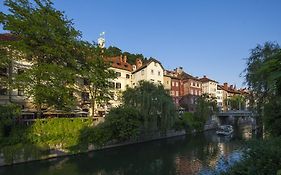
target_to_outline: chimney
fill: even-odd
[[[141,67],[142,65],[142,61],[139,57],[137,60],[136,58],[136,67],[137,69]]]
[[[127,56],[125,54],[123,57],[123,62],[126,63],[127,63]]]
[[[123,62],[122,59],[122,55],[120,55],[119,58],[119,62],[122,63]]]
[[[180,68],[176,68],[176,72],[180,74],[183,72],[183,67],[178,67]]]
[[[203,78],[206,78],[206,75],[204,75]]]
[[[230,85],[230,89],[233,89],[233,85]]]
[[[223,86],[226,90],[228,87],[228,83],[224,83]]]

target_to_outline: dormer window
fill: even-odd
[[[155,62],[154,61],[154,66],[157,67],[157,63]]]

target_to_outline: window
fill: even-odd
[[[152,82],[154,82],[154,79],[151,79]]]
[[[130,79],[130,75],[128,74],[126,74],[126,78],[129,79]]]
[[[154,61],[154,66],[157,67],[157,63],[155,62]]]
[[[165,82],[168,84],[166,85],[169,85],[169,81]]]
[[[152,68],[151,70],[151,75],[155,74],[154,73],[154,70]]]
[[[7,95],[7,91],[8,93],[7,88],[0,87],[0,95]]]
[[[121,77],[121,72],[116,72],[116,76],[118,77]]]
[[[116,83],[116,89],[121,89],[121,83]]]
[[[195,90],[191,89],[191,95],[193,95],[194,91]]]
[[[195,82],[193,82],[193,86],[195,86]]]
[[[171,91],[171,95],[173,96],[174,95],[174,91]]]
[[[0,75],[7,75],[7,68],[0,68]]]
[[[23,88],[19,88],[18,91],[18,96],[23,96],[24,94],[24,89]]]
[[[161,76],[161,72],[159,70],[158,72],[158,76]]]
[[[88,79],[84,78],[83,81],[84,86],[85,85],[89,85],[90,83]]]
[[[115,88],[115,83],[113,82],[109,82],[109,87],[111,88]]]
[[[179,92],[178,91],[174,91],[176,92],[176,96],[179,96]]]
[[[177,81],[175,85],[176,85],[177,88],[178,86],[178,82]]]
[[[174,86],[174,82],[172,80],[172,86]]]
[[[158,80],[158,83],[161,84],[161,82],[162,81]]]
[[[141,75],[144,75],[144,70],[142,70],[141,73]]]
[[[199,87],[199,83],[197,83],[197,87]]]
[[[89,93],[85,92],[82,92],[81,96],[83,101],[89,101]]]
[[[195,94],[196,96],[197,94],[197,90],[194,90]]]

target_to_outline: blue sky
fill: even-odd
[[[195,76],[201,76],[205,75],[222,83],[227,82],[241,86],[244,79],[238,76],[246,66],[245,58],[249,57],[250,49],[254,48],[257,44],[261,44],[267,41],[275,41],[281,43],[281,0],[187,0],[141,0],[137,1],[127,0],[84,0],[80,1],[76,0],[55,0],[54,2],[57,9],[64,11],[68,18],[73,19],[76,28],[81,31],[83,35],[83,39],[90,41],[96,41],[100,33],[106,31],[106,46],[114,45],[125,51],[133,53],[141,53],[147,57],[154,57],[161,61],[163,65],[166,69],[173,69],[179,66],[183,67],[185,71]],[[0,11],[6,11],[3,5],[3,0],[0,0],[1,4]]]

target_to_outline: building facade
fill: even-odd
[[[133,65],[132,80],[133,78],[133,86],[136,86],[139,81],[148,81],[157,84],[162,84],[163,86],[164,76],[164,68],[160,62],[158,60],[154,59],[149,59],[147,62],[143,63],[144,62],[140,59],[137,59],[136,61],[136,65]]]

